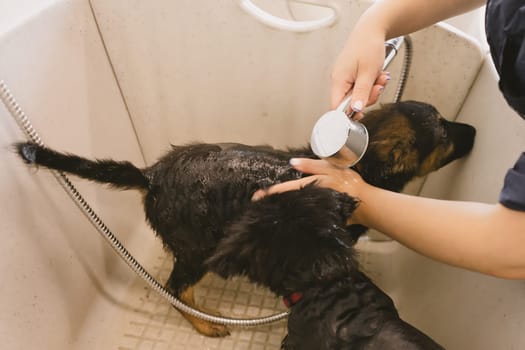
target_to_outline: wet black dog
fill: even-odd
[[[360,271],[353,255],[353,241],[346,227],[346,221],[358,204],[354,199],[334,191],[327,191],[311,185],[303,189],[274,195],[254,204],[244,212],[242,218],[229,227],[224,238],[219,244],[214,255],[207,262],[210,269],[225,278],[240,275],[246,276],[253,282],[267,287],[276,294],[284,297],[290,308],[288,320],[288,334],[282,344],[282,349],[293,350],[363,349],[419,349],[423,350],[444,349],[429,337],[400,319],[392,300]]]
[[[315,157],[309,149],[280,151],[267,147],[248,146],[237,144],[196,144],[184,146],[175,146],[155,164],[142,170],[127,162],[118,162],[111,160],[92,161],[81,157],[61,153],[29,143],[22,143],[17,145],[19,154],[26,162],[67,172],[121,189],[138,189],[144,193],[144,206],[147,220],[161,238],[166,248],[172,252],[176,260],[167,284],[168,288],[186,303],[195,307],[193,287],[208,270],[205,261],[214,254],[217,245],[237,222],[242,222],[246,212],[256,210],[261,204],[251,202],[253,191],[276,183],[299,178],[304,175],[289,167],[288,160],[292,157]],[[409,101],[386,105],[376,111],[368,113],[363,120],[370,134],[369,148],[356,168],[366,181],[374,185],[398,192],[409,181],[417,176],[423,176],[468,153],[472,147],[475,131],[471,126],[447,121],[429,104]],[[307,226],[309,221],[330,215],[319,201],[305,193],[303,200],[300,195],[292,207],[316,206],[315,214],[302,218]],[[220,336],[228,334],[227,327],[205,322],[184,314],[199,332],[211,336]],[[348,242],[354,242],[366,228],[353,226],[347,230]],[[314,194],[341,197],[328,189],[305,189],[299,193],[310,191]],[[263,204],[283,197],[279,196],[262,200]],[[301,245],[300,238],[295,244]]]

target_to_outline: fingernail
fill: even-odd
[[[386,79],[387,81],[391,80],[390,72],[389,74],[388,72]]]
[[[263,191],[259,190],[255,192],[252,196],[251,200],[253,201],[257,201],[261,199],[263,197],[262,192]]]
[[[361,101],[356,101],[352,106],[352,110],[356,112],[361,112],[361,111],[363,108],[363,102]]]
[[[297,158],[292,158],[289,160],[289,164],[292,166],[296,166],[300,164],[300,160]]]
[[[382,92],[383,94],[384,88],[384,87],[380,87],[378,91],[380,95]]]

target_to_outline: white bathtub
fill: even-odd
[[[127,159],[141,165],[152,163],[171,143],[229,141],[280,146],[304,145],[315,120],[327,109],[330,67],[354,21],[368,5],[368,1],[317,0],[336,9],[306,8],[292,3],[292,14],[300,20],[315,20],[336,14],[335,23],[312,31],[292,32],[262,24],[240,7],[239,1],[160,0],[153,2],[121,0],[0,0],[0,73],[48,146],[88,156]],[[151,292],[120,260],[76,208],[48,172],[28,170],[10,150],[10,145],[25,138],[4,108],[0,106],[0,157],[4,166],[0,176],[0,230],[2,237],[0,248],[0,337],[3,349],[278,349],[285,323],[253,329],[236,329],[226,339],[208,339],[196,334],[167,303]],[[406,191],[431,197],[496,202],[504,174],[525,147],[525,124],[508,108],[497,90],[497,78],[486,53],[486,45],[445,24],[414,33],[414,62],[404,98],[433,102],[446,117],[475,125],[478,131],[474,151],[466,158],[412,184]],[[434,337],[448,349],[524,349],[522,330],[525,317],[525,283],[501,280],[445,266],[413,253],[395,242],[363,240],[358,244],[364,269],[394,298],[403,317]],[[138,193],[116,192],[82,181],[74,182],[132,253],[161,279],[166,277],[169,260],[145,222]],[[255,316],[283,310],[279,299],[243,281],[226,283],[210,277],[198,296],[203,303],[234,316]],[[257,5],[285,19],[291,17],[284,1],[256,1]],[[450,22],[484,40],[472,15]],[[391,100],[396,82],[391,83],[382,100]],[[395,78],[400,66],[400,56],[390,69]]]

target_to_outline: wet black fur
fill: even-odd
[[[148,222],[161,238],[165,246],[177,258],[167,284],[176,295],[199,281],[211,266],[216,271],[218,267],[204,264],[214,253],[221,254],[221,250],[216,250],[218,244],[238,244],[240,239],[246,245],[238,249],[260,249],[269,243],[272,256],[281,251],[283,265],[273,266],[267,255],[261,256],[254,266],[253,280],[268,286],[278,295],[311,284],[311,263],[318,267],[317,276],[329,275],[329,280],[349,281],[340,297],[351,292],[356,278],[366,280],[353,261],[350,247],[366,228],[359,226],[346,227],[343,218],[350,216],[355,204],[354,200],[332,190],[311,186],[289,193],[273,195],[254,203],[250,199],[256,189],[305,176],[289,166],[288,162],[291,157],[315,157],[308,148],[286,151],[263,147],[234,144],[195,144],[184,146],[175,146],[152,166],[140,169],[127,162],[104,160],[93,161],[75,156],[61,153],[29,143],[17,144],[18,154],[27,162],[70,173],[117,188],[141,190],[144,194],[144,207]],[[409,101],[386,105],[378,111],[369,113],[363,120],[370,134],[370,147],[356,168],[365,180],[377,186],[398,191],[410,180],[421,173],[421,165],[428,155],[446,145],[454,146],[451,154],[442,153],[427,171],[432,171],[466,154],[472,147],[475,133],[471,126],[445,121],[432,106],[418,102]],[[307,243],[317,246],[320,233],[324,232],[325,249],[320,249],[314,256],[322,262],[313,263],[312,251],[302,260],[297,260]],[[269,229],[262,234],[243,239],[239,227],[248,227],[252,220]],[[394,137],[394,132],[390,132],[389,122],[403,119],[406,130],[396,130],[400,133],[415,133],[414,137]],[[240,261],[236,269],[249,268]],[[228,271],[221,270],[222,275],[231,275]],[[384,298],[378,290],[374,295]],[[264,275],[275,278],[267,280]],[[313,280],[318,283],[322,278]]]
[[[227,229],[226,236],[219,244],[215,253],[207,262],[211,270],[226,278],[237,275],[247,276],[251,281],[270,288],[277,295],[285,296],[298,291],[303,293],[302,299],[291,307],[288,319],[288,333],[282,344],[282,349],[293,350],[355,349],[419,349],[423,350],[442,349],[438,344],[417,329],[400,319],[392,300],[361,272],[354,258],[352,246],[354,242],[345,229],[345,221],[358,204],[346,195],[312,186],[301,190],[288,192],[267,198],[247,209],[241,219]]]

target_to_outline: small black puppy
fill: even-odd
[[[225,237],[219,244],[214,255],[206,262],[210,270],[226,278],[238,275],[246,276],[253,282],[267,287],[279,296],[283,296],[290,309],[288,320],[288,333],[282,344],[282,349],[292,350],[365,349],[375,350],[400,349],[411,349],[430,350],[443,348],[423,333],[400,319],[392,300],[360,271],[353,255],[353,241],[346,228],[346,221],[358,204],[354,199],[334,191],[326,191],[311,185],[301,190],[277,194],[263,199],[246,210],[241,218],[227,229]]]
[[[29,143],[21,143],[17,146],[19,155],[28,163],[62,171],[122,189],[136,189],[143,192],[146,218],[151,226],[161,238],[165,246],[175,257],[174,266],[166,286],[186,304],[196,307],[193,294],[193,288],[208,270],[204,263],[212,254],[230,226],[244,217],[246,210],[259,206],[250,200],[255,190],[277,183],[305,176],[288,165],[290,157],[315,157],[309,148],[283,151],[264,146],[249,146],[237,144],[196,144],[184,146],[175,146],[156,163],[141,170],[130,163],[110,160],[90,160],[73,155],[61,153]],[[420,102],[409,101],[384,105],[381,109],[368,113],[363,121],[369,132],[369,147],[363,158],[355,168],[366,181],[374,185],[398,192],[409,181],[417,176],[423,176],[468,153],[473,145],[475,129],[468,125],[446,121],[433,106]],[[224,326],[206,322],[183,313],[198,331],[208,336],[222,336],[228,334],[228,329]],[[306,223],[329,214],[320,205],[313,216],[302,218]],[[366,228],[355,225],[348,232],[353,242]],[[299,197],[293,206],[308,205]],[[333,193],[327,189],[320,189],[314,193]]]

